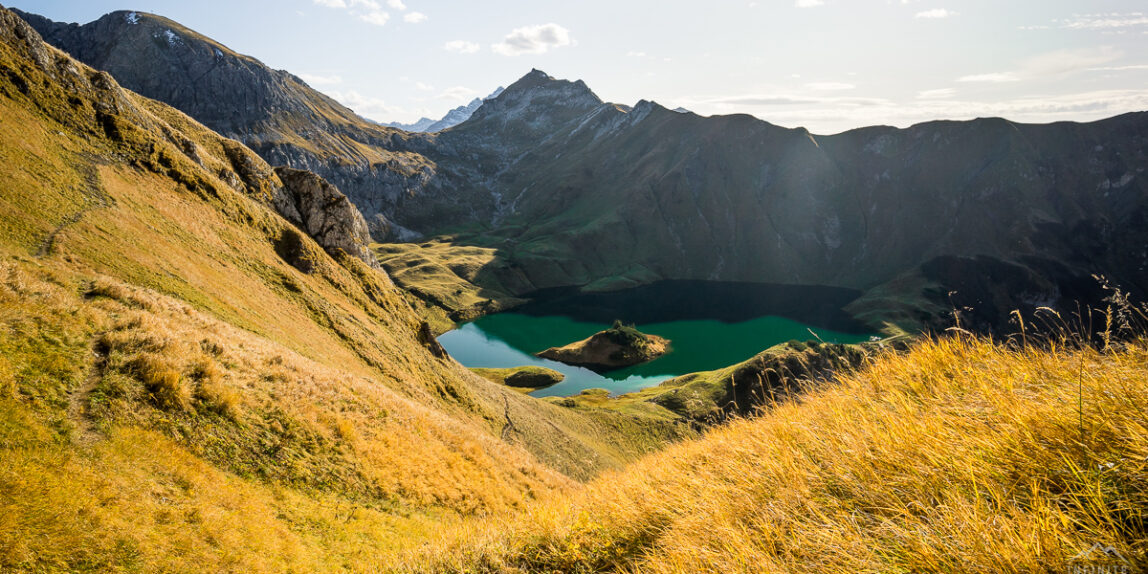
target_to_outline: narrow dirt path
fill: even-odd
[[[106,160],[93,156],[84,156],[84,160],[95,162],[95,165],[88,169],[85,177],[83,193],[89,202],[79,210],[66,218],[41,241],[36,253],[36,258],[43,258],[52,254],[58,235],[69,227],[81,221],[86,214],[95,209],[108,207],[114,203],[111,197],[107,195],[102,186],[98,170],[98,166],[106,164]]]
[[[505,442],[509,442],[510,434],[512,432],[518,432],[510,416],[510,410],[508,398],[504,396],[504,414],[506,421],[501,433],[501,439]]]
[[[90,395],[103,377],[106,364],[106,356],[99,351],[97,343],[100,336],[96,335],[89,346],[89,364],[88,373],[83,382],[69,394],[68,417],[76,427],[72,438],[74,443],[83,446],[90,445],[100,438],[100,434],[95,425],[90,412]]]

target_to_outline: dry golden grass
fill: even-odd
[[[459,516],[485,514],[518,506],[542,492],[570,489],[572,481],[538,463],[530,454],[469,423],[418,403],[375,381],[322,365],[282,346],[217,320],[171,298],[106,278],[78,283],[68,274],[4,261],[0,263],[0,356],[4,356],[0,405],[0,570],[274,571],[370,570],[378,553],[412,543]]]
[[[424,351],[417,340],[419,319],[388,278],[352,258],[331,259],[309,238],[300,239],[314,266],[305,274],[277,255],[275,243],[292,228],[265,204],[275,175],[255,154],[213,133],[177,111],[119,89],[113,81],[42,45],[45,64],[34,61],[35,41],[12,40],[10,32],[0,46],[0,62],[14,71],[0,79],[0,157],[11,159],[9,170],[0,170],[0,253],[35,258],[35,263],[67,271],[76,283],[104,276],[169,295],[200,311],[354,378],[373,381],[406,398],[490,436],[499,437],[509,411],[519,432],[511,440],[570,477],[587,478],[603,468],[617,467],[679,435],[672,428],[655,439],[629,437],[614,424],[516,396]],[[215,396],[216,410],[243,409],[214,383],[195,380],[181,365],[179,382],[170,376],[149,382],[154,401],[178,407],[170,412],[201,412],[199,405]],[[110,381],[137,378],[130,370],[112,369]],[[115,113],[100,115],[109,102],[115,102]]]
[[[502,285],[493,269],[506,264],[499,260],[497,249],[453,244],[445,237],[434,241],[417,244],[411,243],[377,244],[373,246],[373,251],[390,276],[400,285],[416,295],[427,304],[459,317],[471,317],[522,303],[523,299],[514,297],[514,293],[532,290],[523,280],[517,285]]]
[[[15,38],[7,19],[0,33],[0,156],[8,167],[0,172],[0,571],[368,571],[381,553],[412,544],[460,517],[507,511],[549,491],[564,491],[603,468],[618,467],[676,436],[672,430],[634,439],[609,422],[522,397],[429,353],[417,340],[420,321],[388,278],[354,259],[330,257],[306,236],[299,240],[314,265],[304,273],[278,256],[274,244],[292,228],[266,205],[267,185],[244,184],[232,169],[269,170],[265,163],[170,109],[118,89],[114,82],[27,38]],[[507,417],[513,417],[515,432],[503,433]]]
[[[779,405],[760,418],[735,422],[595,480],[576,495],[533,505],[492,533],[487,523],[470,524],[409,559],[400,570],[447,572],[592,572],[613,570],[655,572],[1063,572],[1073,556],[1097,543],[1114,546],[1135,565],[1148,559],[1148,341],[1141,339],[1109,352],[1058,346],[1048,349],[1006,347],[983,339],[955,337],[921,342],[906,354],[883,354],[862,371],[793,403]]]

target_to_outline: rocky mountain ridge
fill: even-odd
[[[424,117],[413,123],[407,124],[396,122],[384,123],[383,125],[410,132],[424,132],[431,133],[441,131],[455,126],[469,119],[478,108],[487,100],[497,97],[505,88],[499,87],[485,98],[476,98],[467,104],[448,111],[439,121]]]
[[[312,171],[330,181],[355,201],[377,238],[404,236],[404,229],[394,226],[383,213],[395,197],[424,185],[435,169],[419,155],[406,152],[407,146],[396,145],[412,135],[365,120],[288,72],[275,70],[161,16],[135,11],[115,11],[85,25],[58,23],[33,14],[14,11],[36,28],[44,39],[92,67],[110,72],[123,87],[174,106],[221,134],[244,143],[271,164]]]
[[[536,70],[459,127],[441,135],[429,156],[449,175],[448,160],[435,154],[472,149],[469,182],[450,201],[470,208],[472,241],[498,249],[507,266],[490,268],[498,283],[542,288],[577,284],[606,290],[669,278],[844,286],[868,292],[852,309],[858,316],[901,316],[911,322],[931,322],[953,308],[973,308],[981,326],[999,326],[1011,309],[1064,308],[1103,296],[1091,275],[1105,275],[1125,289],[1143,294],[1148,286],[1148,184],[1148,113],[1132,113],[1092,123],[1020,124],[997,118],[929,122],[902,129],[877,126],[826,137],[776,126],[747,116],[702,117],[643,101],[631,108],[601,102],[579,84],[553,80]],[[417,201],[446,205],[428,193],[403,206],[408,219],[424,214]],[[435,222],[429,217],[406,222],[424,230]]]

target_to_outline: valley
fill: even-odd
[[[998,118],[867,127],[824,136],[738,114],[705,116],[643,100],[631,106],[603,101],[584,81],[558,79],[538,69],[436,121],[391,125],[367,120],[290,71],[278,70],[164,16],[120,10],[80,25],[0,7],[0,572],[990,572],[1062,572],[1076,566],[1081,550],[1107,544],[1134,572],[1148,562],[1148,150],[1148,111],[1084,123],[1024,124]]]

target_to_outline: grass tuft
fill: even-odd
[[[191,390],[184,380],[179,371],[174,368],[169,360],[153,353],[144,352],[137,356],[129,365],[130,370],[142,383],[154,402],[161,408],[168,410],[188,411],[191,405]]]

